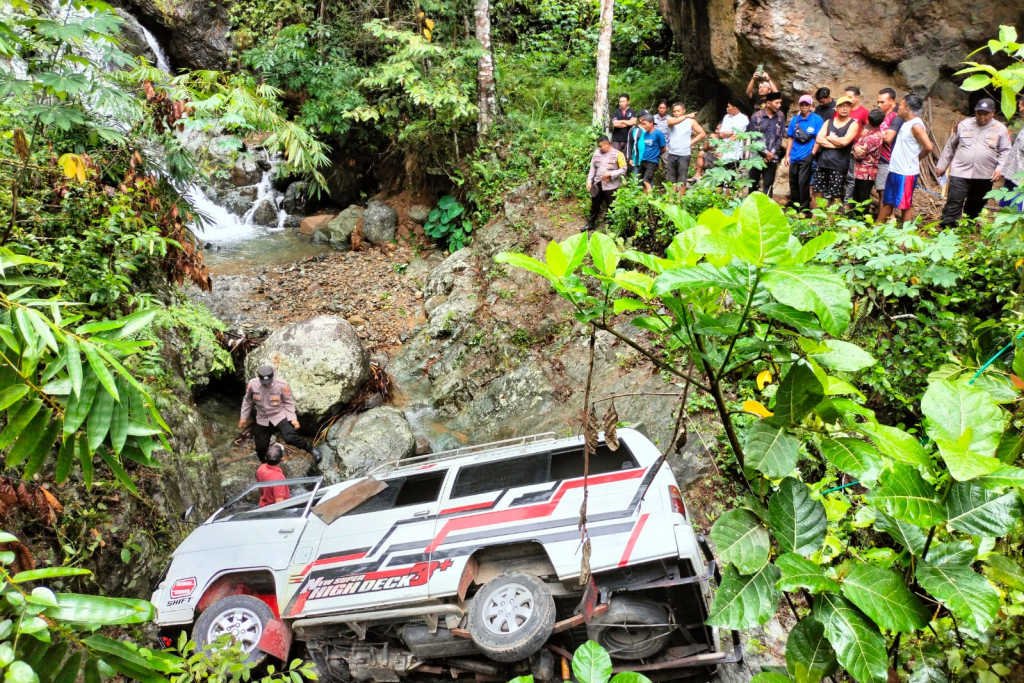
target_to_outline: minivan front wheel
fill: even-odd
[[[200,649],[206,648],[223,636],[227,636],[238,643],[246,654],[248,662],[257,663],[263,660],[266,654],[257,648],[266,626],[274,617],[270,609],[263,601],[249,595],[231,595],[216,602],[200,614],[193,629],[193,638]]]
[[[556,618],[555,604],[550,590],[539,578],[525,574],[512,573],[496,577],[481,588],[474,597],[469,612],[469,631],[473,641],[486,656],[498,662],[514,662],[528,657],[539,651],[551,636]]]

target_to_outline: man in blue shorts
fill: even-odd
[[[931,154],[933,149],[926,127],[920,116],[923,106],[923,100],[915,94],[908,94],[900,101],[898,115],[904,120],[894,142],[889,171],[884,190],[882,205],[876,222],[880,223],[889,220],[896,210],[902,212],[901,218],[903,222],[911,221],[914,215],[913,195],[920,169],[920,160]]]

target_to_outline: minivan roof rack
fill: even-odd
[[[384,470],[403,468],[417,465],[432,464],[486,451],[497,451],[510,449],[547,441],[553,441],[557,439],[557,435],[553,432],[545,432],[536,434],[466,446],[428,454],[393,460],[381,464],[371,470],[370,475],[376,474]]]

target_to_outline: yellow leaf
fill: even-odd
[[[79,155],[70,153],[65,153],[59,158],[57,162],[66,178],[71,179],[75,179],[79,182],[84,182],[86,169],[85,162],[83,158]]]
[[[1019,258],[1015,263],[1015,267],[1018,269],[1024,266],[1024,258]]]
[[[760,392],[766,386],[772,382],[772,374],[770,370],[764,370],[757,374],[756,380],[757,388]]]
[[[424,28],[422,31],[423,35],[429,43],[432,39],[432,31],[428,28]]]
[[[757,401],[747,400],[742,403],[742,409],[743,411],[757,416],[761,418],[773,417],[774,413],[768,410],[764,405]]]
[[[432,19],[428,18],[427,17],[424,21],[424,25],[432,32],[435,27],[435,23]]]

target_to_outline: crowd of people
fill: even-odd
[[[900,97],[892,87],[879,89],[873,110],[863,105],[861,88],[850,84],[836,100],[827,86],[796,96],[796,112],[787,118],[782,94],[771,77],[759,65],[745,91],[755,107],[749,118],[742,110],[739,99],[728,100],[722,120],[711,133],[705,130],[682,102],[659,102],[654,112],[633,110],[628,94],[621,94],[610,118],[611,135],[600,138],[585,181],[592,198],[587,230],[596,228],[627,173],[635,174],[646,192],[652,191],[659,172],[674,192],[685,193],[687,185],[700,179],[706,169],[716,166],[739,170],[741,161],[759,155],[762,162],[746,164],[750,191],[760,190],[772,197],[778,172],[788,172],[791,206],[806,212],[818,201],[851,203],[862,210],[877,201],[876,221],[914,218],[914,196],[924,160],[936,151],[932,136],[921,117],[925,101],[913,92]],[[996,181],[1013,188],[1012,178],[1024,170],[1024,130],[1012,144],[1007,125],[996,119],[996,102],[985,96],[974,104],[974,116],[958,122],[936,161],[935,173],[948,190],[940,222],[943,227],[956,224],[964,214],[975,219],[986,205],[986,197]],[[1024,120],[1024,100],[1018,99],[1019,116]]]

